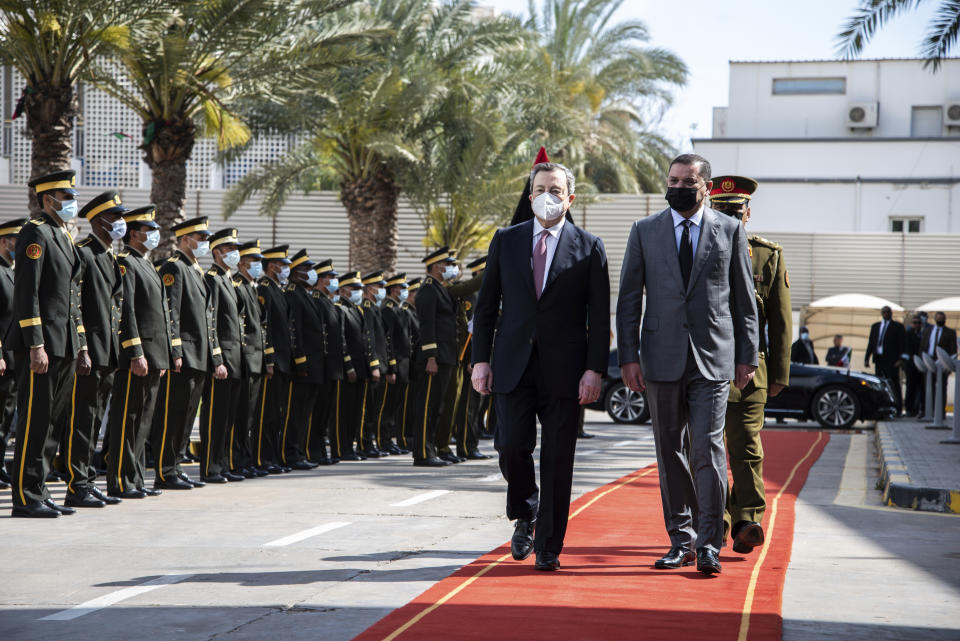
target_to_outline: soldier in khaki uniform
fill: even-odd
[[[764,542],[764,533],[761,524],[766,505],[762,473],[763,455],[760,433],[764,423],[764,409],[767,399],[780,393],[789,384],[790,346],[792,322],[788,275],[780,246],[759,236],[753,235],[747,237],[752,261],[759,321],[759,365],[751,382],[741,391],[731,385],[726,416],[725,431],[733,481],[729,489],[725,515],[725,532],[732,535],[734,552],[747,553]],[[749,202],[758,185],[755,180],[737,176],[719,176],[714,178],[710,205],[716,210],[738,218],[746,225],[751,215]]]

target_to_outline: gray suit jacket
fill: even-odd
[[[639,361],[644,375],[648,380],[667,382],[681,380],[686,367],[688,344],[692,350],[701,373],[707,380],[733,380],[736,364],[758,365],[758,324],[751,261],[745,231],[739,221],[708,208],[704,209],[699,240],[688,287],[683,287],[672,216],[669,208],[657,215],[636,221],[632,227],[622,268],[617,313],[619,357],[621,365]],[[644,288],[646,292],[646,315],[644,311]],[[642,317],[643,331],[639,332]]]

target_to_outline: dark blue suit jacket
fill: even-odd
[[[564,223],[541,297],[536,297],[532,268],[533,224],[531,220],[498,231],[491,242],[482,283],[474,313],[472,362],[491,362],[494,393],[509,393],[516,387],[527,366],[535,341],[537,345],[542,379],[557,397],[578,397],[580,379],[587,368],[605,375],[608,361],[610,333],[610,311],[608,266],[602,241],[568,221]]]

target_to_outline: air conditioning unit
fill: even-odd
[[[944,107],[944,124],[949,127],[960,127],[960,99],[949,101]]]
[[[847,115],[847,126],[850,128],[859,128],[863,129],[876,128],[878,121],[878,102],[858,102],[856,103],[849,103]]]

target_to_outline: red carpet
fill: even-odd
[[[664,527],[655,465],[645,468],[587,494],[575,502],[558,573],[535,572],[532,557],[521,563],[511,560],[508,543],[458,571],[356,637],[359,641],[448,641],[452,639],[548,641],[566,640],[633,641],[638,639],[763,641],[781,639],[781,604],[783,584],[792,549],[795,499],[830,436],[822,432],[763,432],[767,510],[763,523],[768,542],[749,555],[734,554],[728,547],[721,551],[722,574],[711,578],[700,574],[693,566],[679,570],[654,570],[653,564],[670,546]]]

